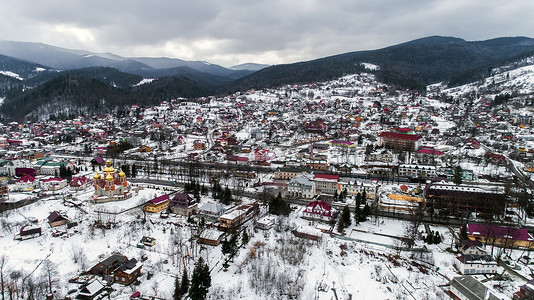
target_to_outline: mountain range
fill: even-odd
[[[99,113],[109,111],[124,105],[157,103],[171,98],[184,97],[189,98],[221,94],[242,90],[275,87],[287,84],[309,83],[333,79],[348,74],[363,72],[373,72],[379,81],[404,89],[415,89],[423,92],[428,84],[443,82],[451,87],[479,80],[490,75],[492,69],[534,56],[534,39],[523,37],[505,37],[482,41],[467,41],[453,37],[431,36],[376,50],[351,52],[303,62],[270,66],[250,63],[228,68],[202,61],[187,61],[173,58],[125,57],[109,53],[97,53],[81,50],[71,50],[39,43],[0,41],[0,97],[3,101],[0,111],[6,118],[21,119],[27,117],[36,118],[47,114],[50,109],[65,113]],[[370,71],[366,64],[376,65],[380,67]]]

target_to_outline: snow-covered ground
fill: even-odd
[[[145,253],[148,259],[143,264],[143,274],[139,279],[142,284],[127,286],[114,284],[113,299],[125,299],[136,290],[146,295],[170,299],[173,293],[175,277],[180,275],[185,265],[190,276],[195,261],[201,255],[210,265],[212,280],[209,299],[331,299],[337,297],[341,299],[399,299],[445,299],[445,293],[439,286],[447,285],[449,279],[458,275],[453,266],[454,255],[446,250],[451,245],[451,235],[449,229],[441,226],[432,226],[432,230],[440,232],[443,237],[443,243],[439,245],[426,245],[420,240],[414,248],[428,247],[429,252],[422,253],[394,249],[402,245],[397,237],[402,237],[406,226],[404,221],[388,219],[369,220],[358,225],[353,225],[345,230],[346,236],[331,236],[323,233],[319,242],[300,239],[294,236],[290,230],[297,227],[313,230],[319,223],[299,218],[302,208],[293,211],[289,217],[281,217],[273,229],[267,231],[246,229],[251,237],[249,243],[243,246],[226,271],[222,266],[221,246],[202,246],[189,240],[194,231],[183,217],[159,218],[159,214],[148,214],[148,222],[142,223],[143,214],[139,208],[115,215],[105,213],[120,211],[138,204],[162,193],[161,189],[142,189],[132,198],[121,202],[104,204],[91,204],[87,201],[83,208],[86,213],[73,207],[64,206],[61,199],[42,200],[31,205],[4,213],[0,230],[0,252],[8,256],[7,267],[11,270],[20,270],[23,275],[38,281],[43,275],[43,261],[51,261],[57,278],[56,293],[61,296],[73,289],[77,289],[80,285],[66,282],[113,253],[120,253],[137,260]],[[54,237],[46,221],[47,216],[54,210],[64,213],[71,219],[80,223],[75,229],[69,230],[70,237]],[[31,218],[37,218],[44,234],[34,239],[19,241],[13,240],[13,234]],[[156,245],[151,248],[140,249],[135,246],[144,234],[156,238]],[[93,226],[97,220],[114,223],[111,229],[100,229]],[[523,282],[517,281],[507,286],[505,292],[513,291]],[[87,200],[91,192],[77,194],[76,199]],[[203,196],[202,203],[212,200],[210,196]],[[146,278],[149,272],[154,275],[150,278]]]

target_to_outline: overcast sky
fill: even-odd
[[[313,59],[352,51],[376,49],[431,35],[453,36],[469,40],[482,40],[504,36],[532,36],[534,25],[534,1],[528,0],[330,0],[196,0],[189,1],[167,0],[138,1],[134,0],[48,0],[22,1],[0,0],[0,39],[33,42],[41,42],[61,47],[99,52],[109,52],[124,56],[163,56],[191,60],[203,60],[227,66],[248,62],[279,64]]]

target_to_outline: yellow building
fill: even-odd
[[[162,195],[151,200],[146,203],[144,209],[147,212],[159,212],[164,210],[168,208],[169,201],[169,196],[167,195]]]

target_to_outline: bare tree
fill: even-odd
[[[404,242],[409,248],[413,247],[418,237],[418,230],[422,220],[422,209],[418,209],[414,211],[411,211],[409,223],[405,223],[404,234]]]
[[[5,293],[6,285],[5,278],[6,266],[8,258],[7,258],[5,254],[2,254],[2,256],[0,256],[0,278],[1,292],[2,300],[5,300]]]
[[[52,287],[56,285],[58,280],[57,277],[57,265],[51,261],[48,258],[43,261],[42,268],[42,275],[49,293],[52,294],[53,292]]]

